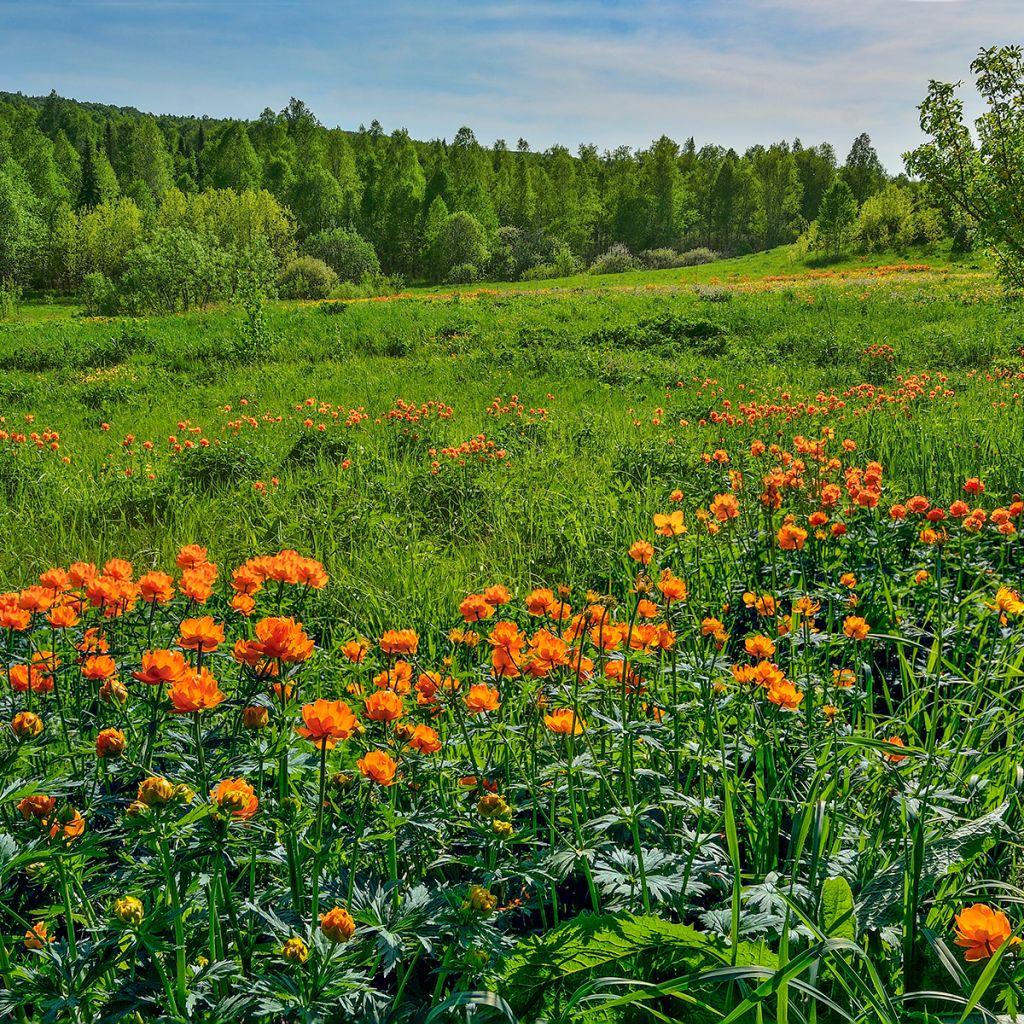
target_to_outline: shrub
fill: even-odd
[[[281,272],[278,278],[278,289],[281,296],[288,299],[325,299],[338,285],[338,277],[334,270],[323,261],[309,256],[300,256],[288,264]]]
[[[441,256],[441,263],[447,280],[451,281],[454,272],[470,265],[474,268],[475,275],[471,280],[476,280],[479,275],[478,268],[485,266],[490,257],[486,230],[472,214],[460,210],[448,217],[438,239],[438,246]]]
[[[127,268],[121,283],[121,305],[132,312],[160,312],[173,313],[203,307],[230,294],[233,259],[228,252],[219,248],[211,236],[181,228],[159,231],[151,243],[133,249],[126,259]]]
[[[614,243],[606,252],[595,259],[589,268],[589,272],[596,275],[621,273],[636,269],[637,262],[626,246],[621,243]]]
[[[677,261],[680,257],[674,249],[666,248],[647,249],[641,252],[638,258],[644,268],[653,270],[662,269],[667,269],[677,266]]]
[[[361,284],[366,278],[379,274],[381,269],[378,257],[373,245],[355,232],[342,228],[335,228],[312,235],[302,246],[304,254],[323,262],[335,272],[339,280]]]
[[[22,288],[9,279],[2,279],[0,283],[0,319],[13,316],[19,310],[22,294]]]
[[[86,316],[113,316],[117,314],[120,308],[121,300],[117,287],[104,273],[98,271],[84,275],[80,296]]]
[[[477,266],[472,263],[463,263],[453,267],[449,272],[447,279],[447,283],[454,284],[467,284],[476,282],[479,278],[479,272]]]
[[[733,292],[726,288],[714,286],[696,284],[693,288],[694,293],[700,301],[715,303],[719,303],[731,301],[733,297]]]
[[[367,298],[397,294],[403,291],[405,287],[404,278],[400,275],[386,275],[382,273],[378,273],[369,276],[360,284],[347,281],[340,282],[331,295],[331,299],[342,300],[360,298]]]
[[[706,247],[699,247],[684,252],[679,255],[673,265],[675,267],[686,267],[706,264],[718,261],[723,258],[721,253]]]

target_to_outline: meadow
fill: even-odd
[[[0,326],[0,656],[4,670],[0,867],[0,1011],[22,1021],[441,1021],[957,1021],[1019,1006],[1024,892],[1019,863],[1021,642],[1024,326],[1019,305],[1003,295],[984,260],[918,252],[815,266],[784,249],[700,267],[483,287],[419,289],[379,299],[269,304],[258,317],[232,306],[147,320],[83,318],[73,306],[29,304]]]

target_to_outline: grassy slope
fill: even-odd
[[[670,490],[699,472],[699,453],[722,444],[734,449],[755,433],[697,425],[724,397],[842,390],[865,381],[895,389],[901,372],[949,371],[959,397],[909,420],[841,413],[833,421],[912,490],[951,493],[965,475],[985,469],[994,487],[1019,487],[1022,428],[1019,401],[994,418],[989,384],[964,375],[1018,357],[1020,315],[1000,301],[990,274],[965,266],[952,273],[875,274],[855,260],[846,275],[802,272],[796,281],[757,281],[779,275],[789,256],[778,251],[701,268],[552,282],[454,296],[351,303],[342,314],[327,315],[315,305],[275,304],[269,315],[275,343],[270,361],[256,368],[238,363],[239,315],[231,308],[129,324],[51,316],[30,306],[18,322],[0,325],[0,411],[10,427],[58,429],[70,467],[51,455],[4,465],[0,494],[10,507],[0,522],[0,581],[15,583],[53,561],[125,555],[142,564],[166,562],[178,544],[201,539],[226,563],[287,544],[322,557],[342,584],[334,592],[339,617],[360,624],[430,618],[466,588],[495,578],[514,583],[572,577],[598,585]],[[335,424],[329,413],[313,416],[341,446],[309,460],[296,448],[308,410],[295,405],[314,395],[320,403],[365,408],[370,417],[355,428]],[[509,451],[507,463],[430,470],[429,448],[461,443],[482,431]],[[382,420],[398,396],[417,404],[434,400],[452,403],[453,415],[410,426]],[[722,331],[712,346],[641,329],[667,315]],[[492,398],[516,393],[527,407],[549,407],[550,416],[494,419],[485,412]],[[168,435],[185,437],[195,425],[213,444],[187,464],[166,455]],[[225,425],[238,416],[244,397],[246,414],[281,418],[237,434]],[[727,280],[717,301],[705,301],[689,284]],[[891,361],[865,354],[880,342],[892,346]],[[252,483],[279,479],[261,495]],[[714,377],[723,390],[700,385]]]

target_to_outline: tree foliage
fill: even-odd
[[[920,176],[950,214],[965,217],[975,224],[978,236],[995,250],[1004,282],[1015,288],[1024,287],[1024,53],[1019,46],[983,48],[970,66],[976,77],[976,88],[987,108],[973,123],[974,133],[965,119],[963,102],[956,94],[957,85],[933,81],[920,108],[920,125],[930,140],[904,156],[908,171]]]

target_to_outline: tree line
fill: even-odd
[[[949,228],[909,180],[889,178],[867,134],[857,137],[842,164],[829,144],[806,147],[798,141],[753,146],[744,152],[661,137],[644,150],[553,147],[536,153],[525,140],[486,147],[464,126],[449,140],[414,141],[404,129],[387,134],[376,121],[354,133],[323,126],[300,99],[251,121],[143,114],[136,109],[0,92],[0,276],[27,289],[135,295],[139,302],[186,309],[203,293],[190,266],[213,280],[216,293],[232,289],[245,274],[260,273],[286,294],[329,292],[340,280],[381,285],[383,277],[435,281],[509,280],[646,266],[670,266],[764,249],[803,238],[810,248],[837,255],[855,240],[867,247],[928,241]],[[161,274],[175,278],[162,300],[155,295]]]

